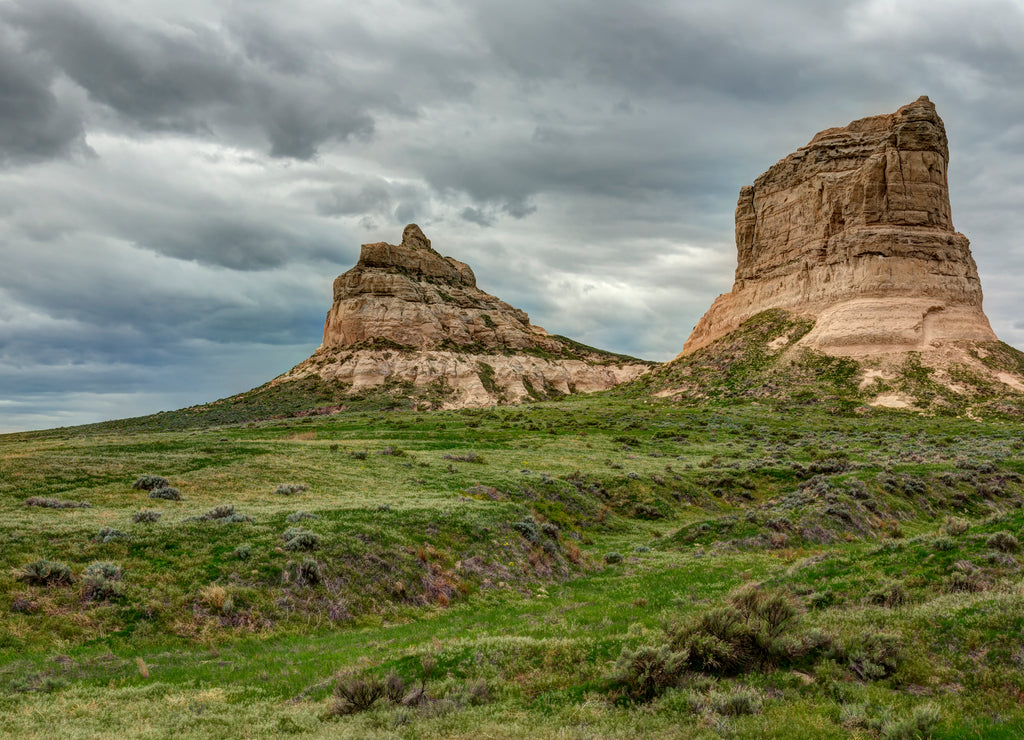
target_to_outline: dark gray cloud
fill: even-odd
[[[999,336],[1024,347],[1018,289],[1024,276],[1024,80],[1024,7],[1012,0],[907,0],[654,2],[369,0],[360,3],[182,0],[0,0],[0,430],[71,423],[202,402],[256,385],[298,362],[317,346],[334,276],[353,265],[361,242],[399,239],[403,224],[417,220],[440,251],[471,263],[483,288],[528,311],[536,324],[591,344],[655,359],[671,359],[712,299],[731,286],[733,211],[739,188],[822,129],[886,111],[927,93],[935,101],[949,131],[951,191],[956,226],[970,237],[986,293],[986,309]]]
[[[43,58],[25,49],[10,29],[0,27],[0,163],[22,163],[65,155],[82,148],[84,131],[78,112],[72,104],[59,100],[53,89],[56,70]]]

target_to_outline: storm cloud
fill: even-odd
[[[540,2],[367,0],[360,3],[183,0],[172,5],[154,0],[0,0],[0,431],[85,422],[204,402],[260,384],[306,357],[318,344],[334,276],[354,265],[361,242],[398,240],[405,222],[418,221],[439,251],[472,264],[482,288],[526,310],[547,330],[618,351],[664,361],[674,356],[713,297],[730,288],[735,261],[732,215],[739,188],[822,129],[894,109],[926,93],[935,102],[949,133],[951,198],[956,226],[971,239],[994,329],[1003,339],[1024,348],[1018,298],[1024,271],[1024,45],[1024,4],[1018,0],[917,0],[625,2]]]

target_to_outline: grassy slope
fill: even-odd
[[[1023,730],[1024,585],[1016,554],[987,546],[993,532],[1024,533],[1021,426],[1005,419],[983,422],[878,411],[865,415],[759,401],[686,407],[629,395],[631,391],[519,407],[447,412],[367,411],[171,431],[109,425],[0,437],[0,707],[0,732],[13,736],[225,737],[283,735],[374,737],[679,737],[808,737],[896,735],[915,716],[935,715],[937,736],[1017,737]],[[869,681],[840,658],[725,677],[694,675],[647,706],[630,705],[606,680],[622,648],[659,643],[665,618],[686,619],[722,605],[731,590],[748,581],[784,590],[801,605],[801,629],[821,629],[845,644],[881,630],[896,634],[903,655],[893,675]],[[380,703],[370,712],[335,719],[324,716],[337,672],[397,673],[421,681],[424,655],[438,662],[426,685],[437,701],[411,708]],[[83,585],[40,587],[15,580],[16,569],[39,557],[64,560],[78,577],[93,560],[113,561],[124,567],[123,595],[110,601],[85,601]],[[306,553],[285,551],[280,536],[297,509],[319,516],[299,523],[321,536],[321,549]],[[165,474],[185,495],[182,502],[153,500],[130,484],[141,473]],[[185,522],[220,505],[234,505],[251,523]],[[559,524],[558,538],[529,539],[517,525],[527,517]],[[91,508],[58,510],[24,506],[30,495],[91,503]],[[320,583],[301,582],[296,566],[315,560]],[[124,530],[130,540],[93,541],[103,526]],[[143,508],[163,512],[156,524],[133,523],[132,514]],[[272,493],[283,482],[305,483],[310,489],[288,497]],[[760,710],[734,717],[735,695]],[[474,703],[469,687],[483,680],[488,700]],[[948,516],[962,518],[967,530],[943,531]],[[618,565],[603,562],[611,550],[626,556]],[[234,555],[239,545],[250,545],[248,560]],[[482,463],[445,459],[476,454]]]
[[[859,387],[866,366],[851,358],[837,357],[793,345],[811,330],[813,322],[774,308],[748,319],[739,329],[690,355],[666,364],[618,391],[632,395],[654,393],[673,397],[682,402],[728,401],[743,402],[755,399],[777,408],[814,406],[832,412],[848,413],[881,394],[898,393],[913,401],[914,409],[939,416],[1024,417],[1024,394],[1014,392],[1006,385],[961,363],[954,363],[942,373],[927,365],[919,352],[906,352],[896,365],[891,358],[870,360],[869,368],[883,362],[888,380],[876,379],[863,389]],[[961,348],[992,371],[1024,374],[1024,354],[1003,342],[967,343]]]

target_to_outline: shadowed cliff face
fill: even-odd
[[[861,119],[843,127],[822,131],[806,146],[782,159],[740,192],[736,213],[737,270],[732,292],[719,297],[697,325],[685,345],[681,357],[736,329],[744,320],[767,309],[781,308],[816,320],[815,326],[801,344],[837,354],[853,355],[924,349],[957,340],[992,341],[996,339],[982,310],[982,291],[967,238],[953,230],[947,181],[948,147],[944,126],[929,98],[923,97],[891,114]]]

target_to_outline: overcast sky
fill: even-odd
[[[362,242],[399,240],[404,224],[417,221],[439,251],[471,264],[483,289],[527,311],[535,324],[593,345],[661,361],[673,357],[715,295],[730,290],[735,264],[733,213],[739,189],[821,129],[892,110],[926,93],[935,102],[949,134],[954,225],[971,239],[993,328],[1001,338],[1023,349],[1024,216],[1024,0],[707,0],[412,1],[254,0],[0,0],[0,431],[58,426],[136,415],[208,401],[257,386],[303,360],[318,346],[334,277],[354,265]]]

